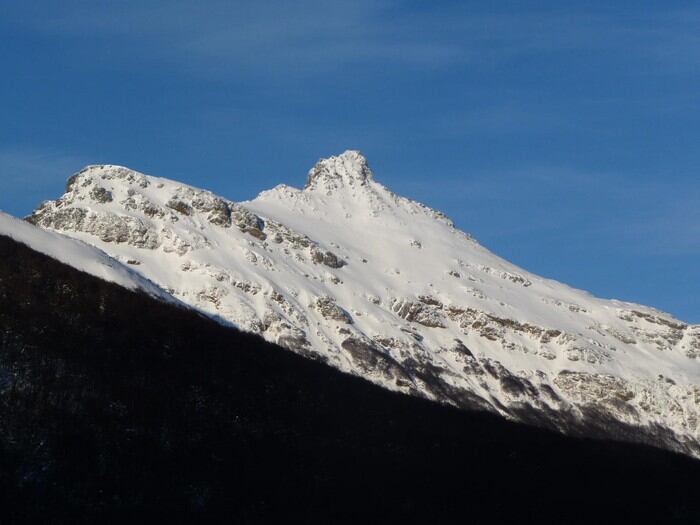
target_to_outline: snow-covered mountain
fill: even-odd
[[[94,245],[187,304],[293,350],[390,388],[462,407],[486,409],[511,418],[552,427],[566,432],[643,441],[700,456],[700,328],[648,307],[602,299],[527,272],[490,253],[438,211],[396,195],[377,182],[360,152],[351,151],[320,161],[310,170],[304,190],[282,185],[264,192],[252,201],[236,203],[190,186],[115,166],[89,166],[72,177],[62,198],[42,205],[28,221]]]

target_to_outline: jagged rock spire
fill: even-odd
[[[368,181],[373,180],[373,176],[366,159],[359,151],[353,150],[348,150],[339,155],[324,159],[320,159],[313,168],[309,171],[307,180],[304,189],[309,190],[323,189],[330,190],[345,186],[365,185]]]

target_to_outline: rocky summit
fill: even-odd
[[[648,307],[612,300],[605,300],[530,273],[494,255],[453,224],[444,214],[393,193],[376,180],[361,153],[351,151],[320,161],[310,170],[304,190],[282,185],[263,192],[254,200],[237,203],[203,190],[113,165],[88,166],[69,179],[64,196],[41,205],[27,220],[37,226],[73,237],[96,247],[180,301],[212,317],[297,352],[391,389],[468,409],[478,409],[573,434],[639,441],[700,457],[700,328]]]

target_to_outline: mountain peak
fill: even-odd
[[[131,184],[135,184],[141,187],[146,187],[150,184],[149,177],[143,174],[124,166],[105,164],[97,164],[95,165],[88,165],[74,174],[67,180],[66,187],[66,193],[80,193],[84,192],[86,188],[93,189],[96,184],[98,188],[102,188],[101,184],[120,185],[126,187]]]
[[[29,219],[35,224],[91,243],[192,307],[304,355],[308,355],[392,389],[467,408],[481,408],[524,421],[544,423],[575,433],[581,427],[611,437],[611,423],[621,422],[631,439],[647,441],[700,456],[700,328],[643,306],[603,300],[526,272],[479,246],[441,214],[421,204],[394,194],[374,180],[365,158],[355,150],[319,161],[310,172],[304,191],[282,186],[241,204],[190,186],[111,165],[89,167],[69,182],[69,191],[57,201],[44,203]]]
[[[353,150],[348,150],[339,155],[319,160],[309,172],[307,180],[304,190],[331,190],[346,186],[364,185],[369,181],[373,180],[373,176],[366,159],[359,151]]]

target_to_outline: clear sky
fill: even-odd
[[[245,200],[280,182],[300,187],[317,158],[358,148],[367,156],[377,179],[395,191],[444,211],[485,246],[524,268],[600,295],[649,304],[692,322],[700,322],[700,7],[697,2],[506,2],[353,0],[293,1],[12,1],[0,0],[0,208],[17,215],[27,214],[39,201],[59,196],[69,175],[86,164],[111,163],[205,187],[234,200]]]

